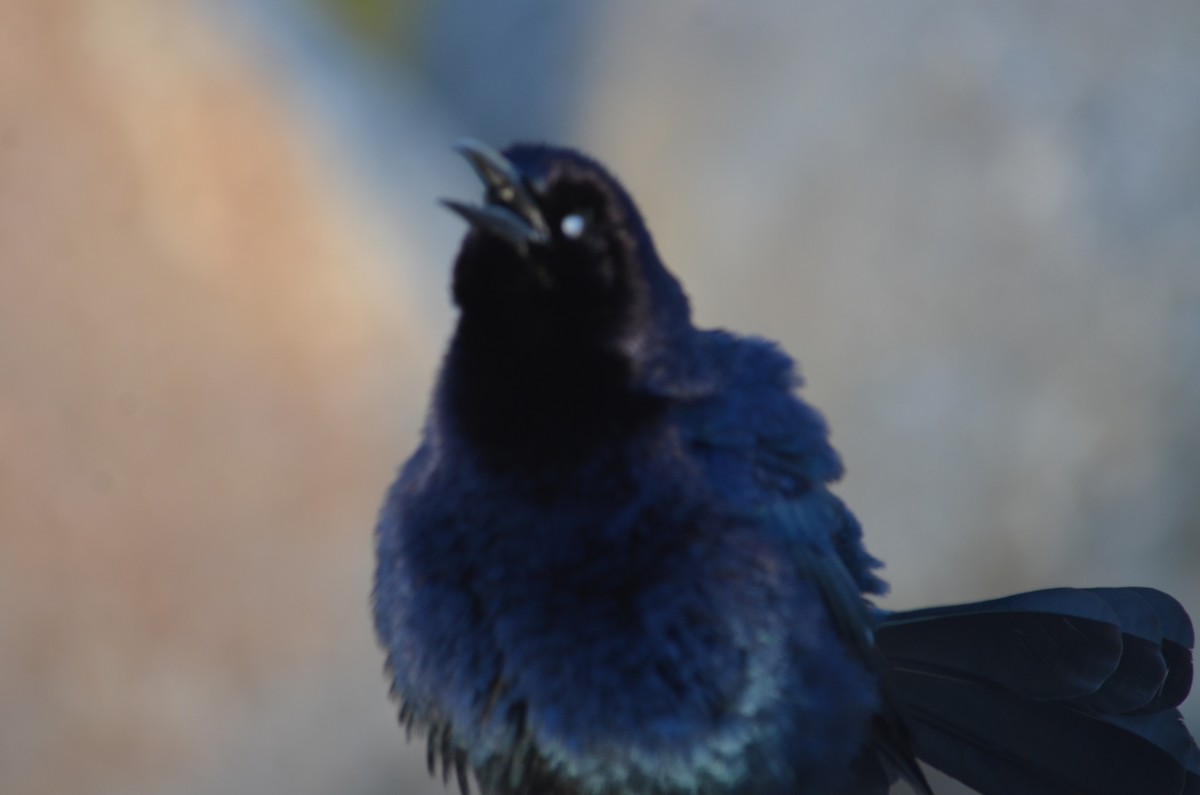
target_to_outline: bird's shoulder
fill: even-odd
[[[697,358],[709,363],[709,390],[693,399],[678,402],[675,421],[680,436],[705,473],[707,488],[719,504],[752,517],[754,530],[781,538],[793,559],[806,555],[812,545],[842,561],[860,591],[877,594],[886,591],[886,585],[874,572],[881,564],[866,552],[858,520],[829,486],[843,475],[842,460],[831,442],[828,424],[822,414],[798,394],[803,382],[794,360],[778,344],[762,338],[740,336],[720,329],[697,333],[695,343],[702,352]]]
[[[763,338],[742,336],[717,329],[697,332],[694,343],[700,352],[697,357],[708,363],[709,388],[694,399],[678,401],[675,414],[679,436],[702,457],[750,461],[760,476],[768,479],[762,485],[783,494],[794,494],[839,478],[843,470],[841,460],[829,440],[829,428],[822,414],[797,394],[803,382],[793,359],[777,344]]]

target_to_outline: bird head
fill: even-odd
[[[455,264],[453,291],[465,321],[505,339],[575,346],[576,354],[585,348],[632,352],[647,343],[664,324],[687,322],[687,303],[678,284],[662,266],[636,207],[618,182],[600,164],[570,149],[518,143],[501,153],[477,141],[462,140],[456,146],[484,183],[484,198],[478,205],[448,199],[442,202],[471,225]]]
[[[715,382],[706,357],[696,353],[698,334],[691,324],[689,304],[680,284],[663,266],[637,209],[621,185],[601,165],[571,149],[519,143],[500,152],[475,141],[461,141],[457,146],[484,184],[483,201],[476,204],[444,199],[444,204],[470,224],[454,265],[453,294],[461,312],[440,381],[439,413],[480,451],[492,451],[504,467],[523,454],[525,463],[555,469],[630,429],[647,427],[671,400],[707,392]]]

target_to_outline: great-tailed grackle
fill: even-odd
[[[827,486],[843,472],[821,416],[794,394],[800,381],[787,354],[768,341],[693,327],[685,292],[662,264],[630,196],[599,164],[570,149],[516,145],[501,154],[477,142],[458,145],[487,187],[483,204],[445,203],[471,225],[454,266],[453,295],[461,313],[440,374],[421,443],[388,493],[378,525],[374,615],[404,724],[427,734],[429,764],[467,789],[471,771],[486,795],[820,795],[884,793],[900,777],[928,794],[918,758],[988,795],[1200,793],[1200,755],[1176,708],[1190,690],[1193,635],[1189,617],[1173,598],[1152,589],[1053,589],[968,605],[887,614],[869,601],[884,590],[855,518]]]

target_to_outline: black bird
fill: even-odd
[[[421,443],[388,493],[378,525],[374,615],[404,725],[427,735],[429,765],[467,790],[472,773],[485,795],[820,795],[885,793],[899,777],[929,794],[918,758],[988,795],[1200,794],[1200,753],[1176,710],[1191,687],[1193,632],[1186,612],[1169,595],[1147,588],[1052,589],[967,605],[887,614],[870,601],[885,590],[854,517],[828,487],[843,471],[821,415],[794,394],[800,382],[790,358],[771,342],[693,327],[685,293],[660,260],[631,198],[600,164],[572,150],[519,144],[501,154],[475,141],[458,145],[487,187],[482,205],[444,202],[471,225],[454,265],[453,298],[462,311],[438,381]]]

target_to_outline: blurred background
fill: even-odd
[[[368,621],[372,521],[384,487],[413,443],[452,316],[445,284],[462,227],[434,199],[476,195],[475,179],[447,145],[464,133],[501,145],[520,137],[580,145],[605,160],[640,201],[665,259],[689,287],[699,323],[777,337],[799,360],[850,469],[841,490],[865,524],[871,550],[889,562],[890,608],[979,598],[1048,585],[1155,584],[1200,612],[1200,7],[1188,0],[984,4],[679,0],[579,3],[400,0],[0,0],[0,791],[17,795],[240,793],[427,795],[443,791],[397,728]],[[1191,698],[1187,717],[1200,729],[1200,698]]]

